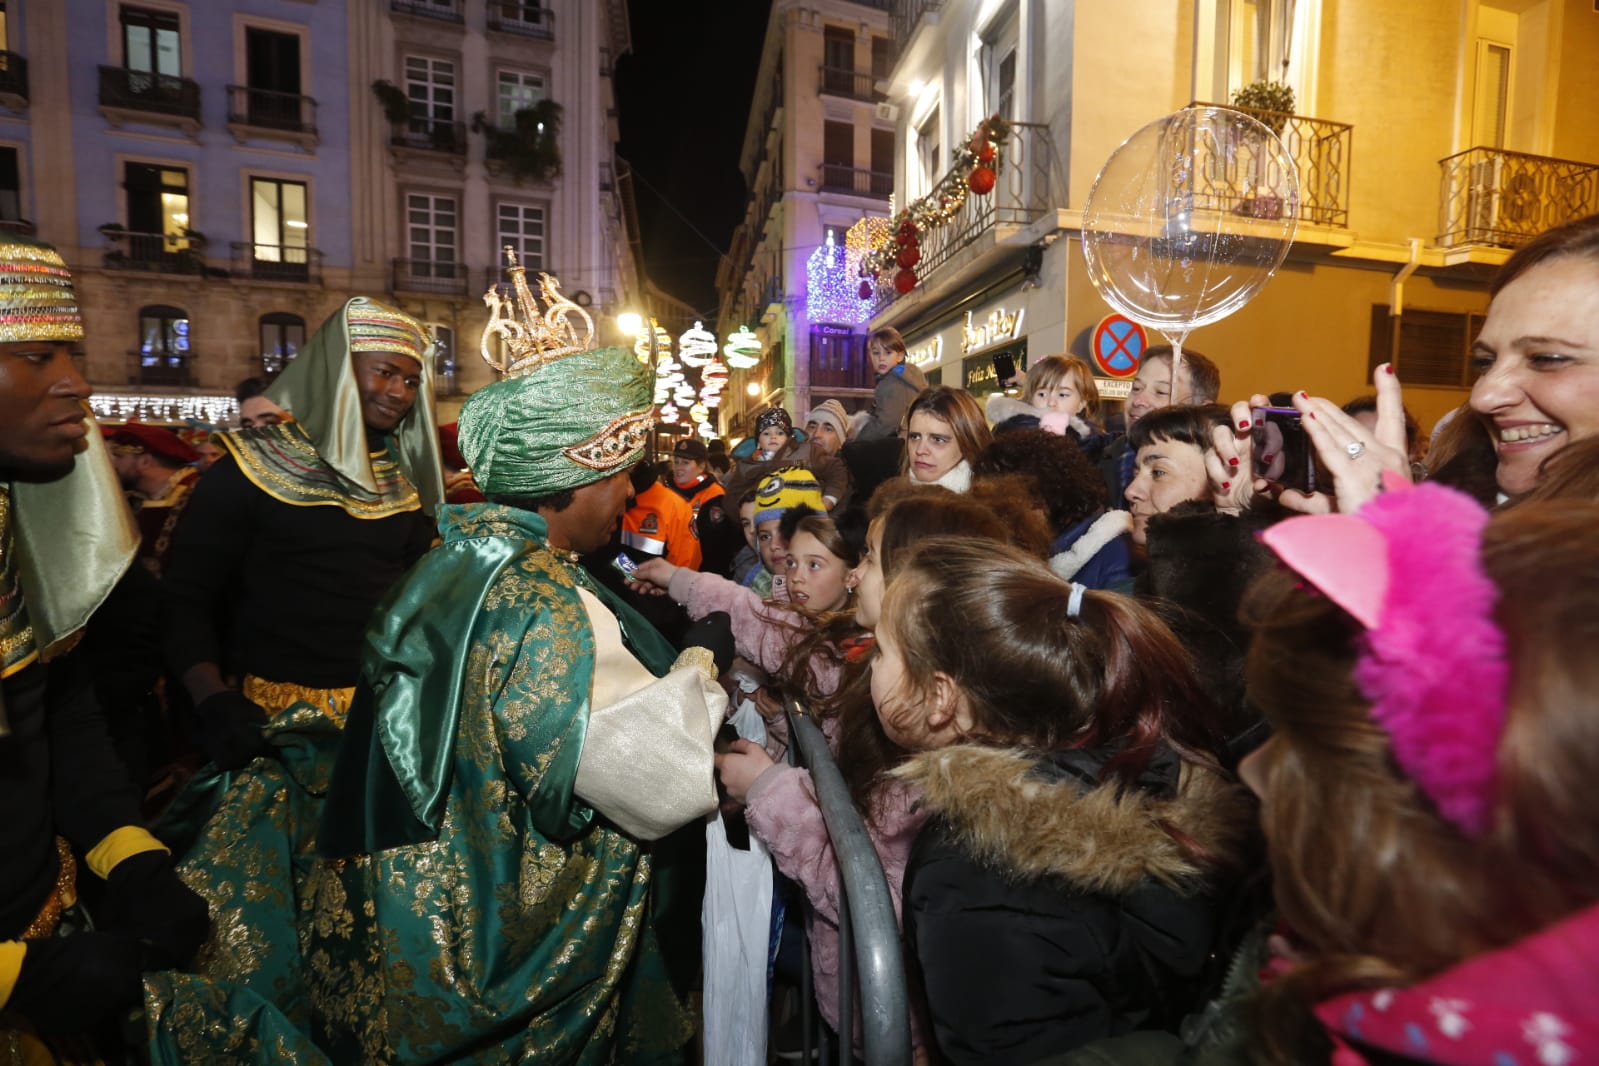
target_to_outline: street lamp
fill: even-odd
[[[753,381],[748,383],[746,390],[747,394],[752,397],[759,397],[762,393],[761,384]]]
[[[636,337],[644,329],[644,322],[642,316],[636,312],[627,311],[617,315],[616,322],[620,330],[626,335]]]

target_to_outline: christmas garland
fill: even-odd
[[[871,297],[875,284],[890,283],[898,294],[909,293],[919,281],[916,268],[921,258],[920,245],[923,237],[936,228],[947,225],[964,204],[969,194],[986,195],[993,191],[1002,162],[1001,152],[1012,127],[997,113],[982,121],[957,154],[950,169],[933,190],[894,215],[888,231],[861,260],[859,293],[862,299]]]

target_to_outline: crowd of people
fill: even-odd
[[[1119,416],[1105,409],[1085,362],[1052,354],[985,403],[963,389],[928,385],[892,328],[871,334],[872,402],[763,409],[734,447],[686,436],[656,456],[650,373],[628,349],[597,347],[588,316],[513,264],[490,324],[502,377],[468,398],[457,424],[435,425],[428,330],[404,312],[364,297],[347,301],[274,381],[241,386],[239,426],[195,442],[154,424],[95,425],[72,349],[84,337],[69,270],[51,247],[15,239],[0,247],[0,842],[0,1062],[682,1062],[694,1057],[700,1020],[707,822],[744,826],[772,858],[772,947],[755,974],[777,1004],[793,998],[795,934],[807,939],[817,1007],[842,1056],[863,1054],[858,1031],[840,1033],[840,868],[810,772],[788,759],[787,695],[819,724],[881,864],[901,929],[918,1063],[1581,1063],[1599,1054],[1599,835],[1584,797],[1599,768],[1599,686],[1588,647],[1599,621],[1599,215],[1551,230],[1515,252],[1493,283],[1470,399],[1427,435],[1409,414],[1392,365],[1376,367],[1370,396],[1253,395],[1224,407],[1222,369],[1198,351],[1150,350]]]

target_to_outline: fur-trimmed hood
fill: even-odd
[[[1134,790],[1092,783],[1109,752],[1061,752],[1049,757],[1019,750],[959,745],[916,755],[894,772],[921,788],[929,816],[942,819],[963,848],[984,862],[1023,880],[1052,874],[1088,892],[1121,895],[1148,879],[1182,890],[1203,886],[1220,870],[1235,864],[1254,815],[1247,794],[1212,770],[1182,762],[1169,750],[1156,757]],[[1206,859],[1197,861],[1165,828],[1196,844]]]

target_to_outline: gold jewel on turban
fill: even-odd
[[[51,246],[13,237],[0,242],[0,343],[31,341],[76,341],[84,338],[83,322],[70,273],[60,255]]]

